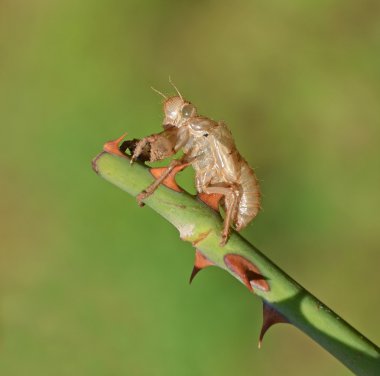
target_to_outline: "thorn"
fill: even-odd
[[[218,212],[219,212],[219,203],[221,199],[224,196],[221,194],[212,194],[200,193],[197,195],[200,200],[212,209]]]
[[[181,171],[186,167],[190,164],[189,163],[185,163],[174,167],[170,174],[163,180],[162,184],[168,188],[178,192],[182,192],[183,191],[178,185],[175,180],[175,175]],[[154,179],[158,179],[167,171],[167,167],[158,167],[156,168],[151,168],[150,170],[151,174],[156,178]]]
[[[281,314],[271,306],[263,300],[263,322],[261,330],[259,337],[258,347],[259,349],[261,348],[263,339],[265,334],[269,328],[275,324],[280,323],[289,323],[289,321]]]
[[[196,248],[195,255],[194,267],[193,269],[190,278],[189,282],[191,285],[192,281],[199,271],[209,266],[213,266],[214,264],[209,260],[197,249]]]
[[[235,254],[228,254],[224,256],[224,261],[226,265],[233,273],[237,275],[240,279],[251,292],[254,292],[253,287],[266,292],[270,290],[270,287],[264,276],[261,273],[258,267],[243,257],[239,255]]]
[[[120,142],[126,137],[127,133],[124,133],[124,134],[115,140],[106,142],[103,147],[103,150],[108,153],[111,154],[120,156],[127,157],[125,154],[120,151],[119,146]]]

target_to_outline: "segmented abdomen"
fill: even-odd
[[[239,231],[248,225],[256,216],[261,208],[260,203],[261,196],[260,191],[258,180],[252,169],[245,160],[242,160],[241,169],[240,181],[238,183],[241,187],[241,198],[239,202],[235,223],[237,231]]]

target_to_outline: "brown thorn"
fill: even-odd
[[[218,212],[219,212],[219,205],[220,201],[223,196],[222,194],[213,194],[199,193],[197,196],[201,201],[214,210]]]
[[[241,256],[237,254],[228,254],[224,256],[224,261],[226,265],[233,273],[237,275],[240,279],[251,292],[254,292],[253,287],[266,292],[270,290],[270,287],[264,276],[261,273],[258,267],[250,261]]]
[[[124,134],[115,140],[106,142],[103,147],[103,150],[108,153],[111,154],[120,156],[124,157],[128,157],[125,154],[120,151],[119,146],[120,142],[126,137],[127,133],[124,133]]]
[[[183,191],[178,185],[175,180],[175,175],[189,165],[189,163],[185,163],[174,167],[170,174],[163,180],[162,184],[167,187],[173,190],[178,192],[182,192]],[[167,171],[167,167],[158,167],[156,168],[151,168],[150,170],[151,174],[156,178],[154,179],[158,179]]]
[[[199,271],[209,266],[213,266],[215,264],[209,260],[197,249],[196,248],[195,255],[194,267],[193,269],[190,278],[189,282],[191,285],[192,281]]]
[[[271,306],[263,300],[263,322],[261,330],[259,337],[258,347],[259,349],[261,348],[263,339],[265,334],[269,328],[275,324],[280,323],[289,323],[289,321],[281,314]]]

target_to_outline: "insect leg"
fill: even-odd
[[[131,164],[138,159],[143,160],[148,162],[152,162],[162,160],[171,156],[175,154],[179,150],[177,146],[178,141],[178,128],[174,127],[170,127],[161,132],[145,137],[133,145],[134,148],[132,153]]]
[[[149,137],[146,137],[139,141],[138,141],[133,152],[130,162],[131,164],[135,162],[139,156],[143,151],[144,147],[150,142]]]
[[[239,202],[240,198],[240,190],[234,185],[224,186],[226,187],[218,186],[211,186],[205,187],[201,190],[207,194],[220,194],[224,195],[225,199],[226,212],[226,216],[224,220],[224,226],[221,235],[222,236],[220,244],[221,246],[225,245],[228,239],[231,225],[234,221],[234,217],[236,216],[237,206]]]
[[[163,183],[165,179],[167,179],[171,173],[176,173],[180,171],[184,168],[188,166],[191,162],[187,161],[183,158],[177,160],[172,160],[168,167],[166,169],[156,180],[136,197],[139,206],[144,206],[143,200],[152,195],[159,185]]]

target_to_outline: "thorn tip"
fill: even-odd
[[[215,264],[209,260],[197,249],[196,248],[194,265],[190,278],[189,282],[191,285],[193,278],[197,275],[199,271],[209,266],[211,266]]]
[[[289,323],[289,321],[281,314],[274,308],[264,301],[263,302],[263,320],[262,327],[260,332],[258,344],[258,348],[261,349],[262,345],[262,342],[265,335],[269,328],[274,325],[280,323]]]

